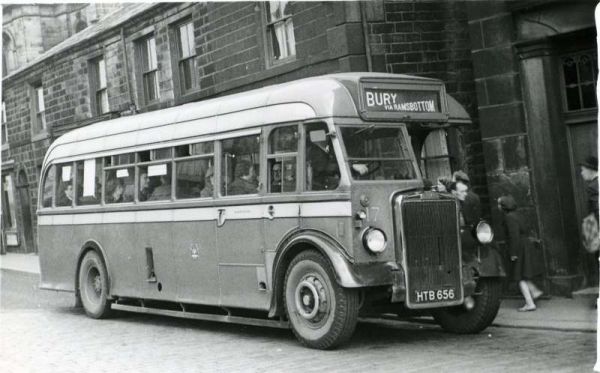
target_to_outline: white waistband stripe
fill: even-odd
[[[351,203],[347,201],[337,201],[335,202],[322,202],[300,203],[270,204],[230,206],[181,209],[169,209],[134,211],[85,213],[78,214],[42,215],[38,218],[38,225],[42,226],[61,225],[77,225],[123,223],[166,222],[205,221],[217,220],[220,214],[226,220],[237,220],[273,218],[316,217],[351,217]]]

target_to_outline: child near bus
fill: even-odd
[[[540,274],[537,269],[536,261],[540,258],[534,258],[530,240],[527,235],[527,231],[522,217],[517,211],[517,205],[513,197],[509,195],[498,198],[498,207],[503,213],[506,239],[509,249],[511,263],[513,264],[513,279],[518,282],[519,288],[525,300],[525,305],[517,310],[521,312],[532,311],[536,310],[535,300],[540,297],[543,293],[532,281],[534,277]]]

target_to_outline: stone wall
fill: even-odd
[[[356,13],[348,9],[356,6],[350,3],[334,3],[300,2],[293,5],[296,47],[297,55],[291,62],[269,67],[265,49],[266,30],[262,25],[263,12],[257,2],[210,2],[195,3],[162,4],[123,24],[124,42],[121,37],[121,28],[110,29],[92,42],[80,43],[3,80],[2,97],[5,102],[8,127],[8,145],[2,148],[2,160],[14,160],[15,167],[9,171],[16,177],[21,169],[27,172],[34,232],[36,224],[37,191],[41,164],[51,141],[68,130],[103,119],[92,115],[89,70],[90,60],[104,55],[107,72],[107,84],[110,112],[128,114],[133,101],[138,111],[156,110],[185,102],[217,96],[310,76],[343,71],[364,70],[364,44],[357,44],[362,38]],[[198,72],[201,87],[196,94],[177,101],[172,74],[170,27],[179,20],[189,15],[194,23]],[[139,93],[135,41],[152,31],[156,39],[160,99],[157,105],[145,106],[138,97]],[[31,136],[31,84],[41,80],[44,89],[45,113],[49,133],[47,137]],[[35,59],[44,49],[42,37],[30,34],[27,38],[17,39],[28,45],[17,45],[28,57],[23,63]],[[39,30],[38,34],[50,26],[36,18],[17,17],[10,22],[14,30]],[[21,205],[16,197],[17,223],[22,226]],[[37,26],[26,27],[25,22],[31,22]]]
[[[371,45],[375,70],[392,73],[411,74],[444,80],[448,93],[455,98],[463,105],[473,120],[473,124],[460,129],[457,141],[460,145],[454,149],[460,154],[453,154],[457,160],[453,165],[453,169],[463,169],[469,174],[475,191],[480,195],[486,212],[488,203],[486,183],[486,174],[483,156],[477,99],[471,55],[471,45],[466,6],[464,2],[433,1],[379,1],[379,5],[369,2],[369,38]]]
[[[485,158],[490,199],[494,200],[503,195],[510,194],[514,196],[522,212],[527,217],[528,227],[534,237],[538,236],[537,219],[531,187],[528,154],[528,140],[524,115],[517,58],[513,52],[514,33],[513,16],[502,2],[473,2],[467,4],[469,15],[469,31],[472,43],[472,57],[476,78],[478,107],[481,124],[481,134]],[[501,227],[501,219],[499,211],[494,207],[493,216],[496,227]],[[502,229],[498,229],[499,237],[503,235]]]

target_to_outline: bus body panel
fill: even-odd
[[[370,182],[354,183],[352,186],[352,205],[354,213],[354,229],[358,234],[354,235],[353,247],[362,248],[354,253],[354,258],[357,263],[376,261],[392,261],[397,260],[400,248],[396,246],[396,242],[391,238],[396,234],[394,226],[394,220],[392,207],[393,203],[393,196],[400,193],[407,193],[415,191],[422,187],[421,181],[410,181],[391,183],[374,183]],[[381,229],[388,237],[386,250],[382,253],[376,255],[364,249],[362,239],[362,232],[369,227]],[[356,218],[356,214],[361,211],[365,213],[366,219],[362,220]]]
[[[268,298],[266,287],[262,288],[258,280],[258,273],[264,272],[262,205],[258,204],[226,207],[220,209],[224,220],[221,225],[217,224],[216,233],[219,258],[219,274],[221,293],[221,305],[234,307],[268,309]],[[263,281],[265,276],[260,276]]]
[[[177,222],[173,224],[173,232],[177,232],[173,236],[172,248],[173,254],[172,259],[175,263],[175,268],[177,275],[177,299],[182,302],[189,303],[198,303],[208,305],[217,305],[220,299],[218,265],[218,253],[216,243],[216,220],[202,220],[188,222]]]
[[[77,260],[80,248],[69,245],[68,238],[72,236],[72,229],[70,225],[40,225],[38,222],[38,239],[40,270],[40,288],[47,289],[75,292],[75,278],[77,270]]]
[[[144,287],[149,286],[144,280],[144,273],[146,272],[143,248],[140,248],[136,232],[136,222],[129,223],[96,224],[91,226],[96,231],[93,236],[103,249],[105,261],[110,280],[110,294],[119,294],[131,296],[144,294]],[[84,242],[73,242],[73,245],[82,245]]]

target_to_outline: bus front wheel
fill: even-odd
[[[439,310],[434,313],[434,317],[438,324],[446,331],[459,334],[472,334],[477,333],[488,327],[492,323],[496,316],[500,307],[501,289],[501,281],[496,278],[483,278],[478,281],[474,297],[474,307],[468,311],[463,305]]]
[[[94,251],[89,251],[84,257],[81,263],[79,273],[79,287],[81,302],[87,315],[93,318],[99,319],[108,317],[111,311],[110,302],[108,298],[108,277],[106,268],[100,256]]]
[[[333,269],[327,260],[320,254],[314,251],[304,251],[294,258],[288,267],[285,278],[284,301],[288,317],[295,335],[306,346],[319,349],[331,349],[347,341],[353,334],[357,321],[359,302],[359,295],[356,290],[343,288],[336,283]]]

